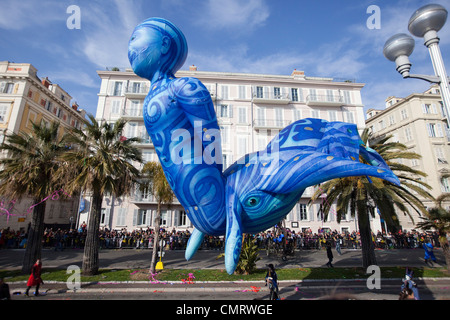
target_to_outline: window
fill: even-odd
[[[297,216],[298,214],[297,220],[302,221],[304,221],[308,219],[308,214],[307,205],[305,204],[298,204],[297,209]]]
[[[355,123],[353,112],[349,111],[347,111],[345,112],[346,116],[346,121],[349,123]]]
[[[311,117],[314,118],[320,118],[320,111],[318,110],[311,110]]]
[[[316,89],[310,89],[309,91],[310,97],[310,101],[316,101],[318,100],[317,96]]]
[[[256,98],[262,98],[264,97],[263,92],[263,87],[258,87],[260,86],[256,87]]]
[[[228,86],[223,85],[221,89],[222,89],[222,99],[224,100],[228,100],[228,90],[229,90]]]
[[[296,88],[292,88],[291,91],[291,100],[296,102],[299,101],[298,96],[298,89]]]
[[[276,108],[275,111],[275,118],[276,126],[281,127],[283,126],[283,109],[280,108]]]
[[[335,111],[328,111],[329,121],[337,121],[337,112]]]
[[[4,93],[8,93],[9,94],[13,93],[14,83],[7,83],[5,87],[5,89]]]
[[[403,120],[408,118],[408,114],[406,109],[402,109],[401,112],[401,119]]]
[[[227,168],[228,167],[227,162],[228,155],[224,154],[222,156],[222,161],[223,169]]]
[[[126,208],[120,208],[118,209],[117,222],[117,226],[125,226],[126,214]]]
[[[343,93],[344,99],[344,103],[347,104],[351,104],[351,101],[350,92],[346,90],[344,90]]]
[[[137,215],[137,219],[136,224],[139,225],[145,225],[147,221],[147,214],[148,216],[147,210],[141,209],[139,209]]]
[[[243,107],[239,108],[239,120],[238,118],[239,123],[244,124],[248,123],[247,122],[247,109]]]
[[[383,120],[379,121],[379,126],[380,130],[384,129],[386,127],[385,122],[386,121]]]
[[[281,89],[278,87],[274,87],[274,99],[281,99]]]
[[[46,110],[51,112],[52,108],[52,102],[48,101],[46,101],[45,106],[45,108]]]
[[[0,103],[0,123],[4,123],[6,120],[6,115],[9,107],[9,103]]]
[[[137,123],[133,122],[130,122],[128,123],[127,138],[130,138],[137,137]]]
[[[412,128],[409,127],[405,128],[405,137],[407,142],[412,141],[413,139],[411,129]]]
[[[390,115],[389,118],[389,125],[391,126],[395,124],[395,117],[394,115]]]
[[[177,211],[178,217],[178,222],[177,226],[186,226],[187,224],[187,215],[185,211]]]
[[[295,109],[294,112],[294,121],[296,121],[302,119],[302,111],[299,109]]]
[[[428,133],[429,137],[443,137],[443,132],[441,123],[428,123],[427,126]]]
[[[437,159],[438,163],[442,164],[446,164],[448,163],[446,159],[445,155],[442,148],[441,147],[437,147],[435,148],[435,152]]]
[[[139,82],[133,82],[132,91],[134,93],[141,93],[141,83]]]
[[[265,109],[263,108],[257,108],[257,114],[256,123],[261,126],[265,126],[266,123],[265,118],[266,120],[265,113]]]
[[[113,95],[116,96],[121,96],[122,94],[122,87],[123,83],[121,82],[117,82],[117,80],[114,84],[114,88]]]
[[[229,133],[229,128],[226,126],[221,126],[220,128],[221,138],[221,142],[224,144],[228,144],[229,142],[229,137],[228,139]]]
[[[246,154],[247,152],[247,140],[248,140],[246,136],[241,136],[237,138],[238,155],[240,155],[241,156]]]
[[[334,100],[333,91],[329,89],[327,89],[326,92],[327,101],[329,102],[333,102]]]
[[[423,113],[426,114],[435,114],[437,113],[436,106],[435,104],[422,104]]]
[[[141,113],[140,102],[139,100],[132,100],[131,103],[131,108],[129,112],[129,115],[132,116],[140,116]]]
[[[450,184],[448,180],[448,178],[442,178],[441,181],[441,188],[442,192],[450,192]]]
[[[32,123],[34,123],[36,119],[37,114],[34,112],[30,110],[29,109],[26,125],[26,127],[31,128],[32,128]]]
[[[239,99],[246,99],[246,87],[242,85],[240,85],[239,88]]]
[[[114,115],[118,115],[120,114],[121,102],[120,100],[114,100],[113,102],[112,100],[111,114]]]
[[[161,225],[163,226],[167,226],[169,218],[169,215],[167,210],[161,210]]]
[[[229,117],[229,106],[227,105],[220,105],[220,117]]]

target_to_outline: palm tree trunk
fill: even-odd
[[[94,275],[98,273],[99,267],[99,231],[101,211],[101,207],[103,199],[102,194],[98,193],[94,193],[92,200],[92,206],[88,222],[86,240],[83,258],[82,271],[83,275]]]
[[[360,234],[362,254],[362,264],[363,268],[367,269],[371,265],[377,265],[377,260],[376,262],[374,243],[373,244],[369,218],[369,214],[367,210],[363,210],[363,213],[358,207],[358,225]]]
[[[447,271],[449,271],[450,273],[450,254],[449,243],[446,237],[446,233],[444,232],[439,234],[439,239],[441,246],[443,250],[443,254],[446,262],[447,267]]]
[[[154,217],[155,228],[153,244],[152,258],[150,267],[150,271],[151,273],[155,273],[155,268],[157,261],[157,256],[159,241],[160,226],[161,216],[161,201],[158,201],[157,213],[155,219]]]
[[[44,232],[44,223],[46,203],[45,201],[33,207],[32,217],[30,227],[28,231],[28,235],[26,249],[24,255],[22,267],[21,273],[25,274],[29,274],[31,270],[37,259],[41,259],[42,245],[43,236]],[[40,199],[34,200],[35,204],[43,200]]]

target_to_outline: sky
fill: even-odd
[[[416,10],[427,3],[438,3],[450,10],[450,0],[421,1],[417,0],[313,0],[78,0],[0,0],[0,60],[21,63],[30,63],[36,67],[40,78],[46,77],[66,90],[83,109],[95,115],[101,81],[96,71],[112,67],[129,68],[127,53],[128,41],[135,26],[149,17],[162,17],[177,25],[185,34],[189,49],[187,60],[181,70],[188,70],[190,65],[196,65],[199,71],[207,71],[288,75],[295,69],[304,71],[306,76],[352,79],[365,84],[361,92],[365,110],[371,108],[384,109],[386,98],[390,96],[405,97],[412,93],[425,91],[429,86],[426,81],[415,79],[403,79],[395,69],[395,64],[384,57],[382,52],[384,44],[388,38],[397,33],[409,33],[407,28],[409,19]],[[432,75],[434,72],[428,52],[421,38],[415,38],[415,48],[410,58],[412,64],[411,73]],[[440,47],[448,73],[450,65],[450,21],[438,33],[441,40]],[[373,11],[371,6],[376,6],[379,10]]]

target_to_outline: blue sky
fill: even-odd
[[[48,76],[50,80],[64,88],[80,106],[89,112],[95,114],[100,83],[96,70],[103,70],[107,67],[129,67],[127,56],[127,44],[134,27],[144,19],[156,16],[170,20],[183,31],[188,41],[189,51],[187,61],[181,70],[186,70],[194,63],[200,71],[241,72],[290,75],[293,69],[303,70],[308,76],[350,78],[366,84],[361,93],[365,108],[384,108],[384,100],[391,95],[404,97],[413,92],[421,92],[429,88],[425,81],[412,79],[404,80],[395,69],[395,64],[385,59],[382,53],[384,42],[395,33],[408,33],[407,26],[408,20],[415,10],[427,3],[440,3],[450,11],[450,0],[419,1],[415,0],[385,1],[367,0],[153,0],[0,0],[0,60],[33,64],[38,70],[38,77]],[[412,64],[411,74],[434,74],[428,52],[421,39],[416,38],[416,46],[411,58]],[[439,33],[441,40],[441,50],[448,71],[450,66],[450,21]],[[67,29],[67,20],[72,16],[66,12],[70,5],[77,5],[80,9],[80,29]],[[372,16],[366,10],[371,4],[380,7],[380,29],[368,29],[366,22]]]

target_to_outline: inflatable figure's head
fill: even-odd
[[[136,27],[130,39],[128,47],[128,57],[133,70],[138,76],[152,80],[156,74],[172,76],[179,70],[186,60],[188,49],[186,40],[183,34],[177,27],[167,20],[160,18],[149,18]]]

